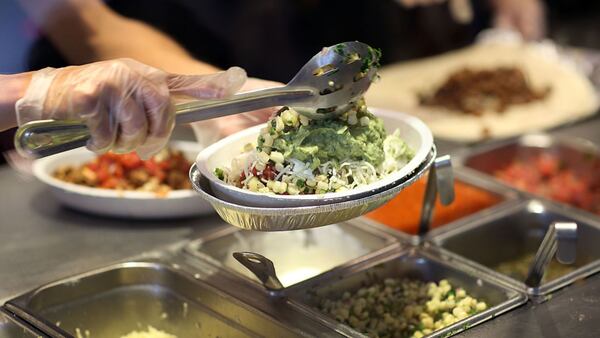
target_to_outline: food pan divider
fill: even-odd
[[[460,229],[471,224],[480,222],[480,220],[485,219],[504,212],[507,210],[513,210],[515,207],[523,204],[524,199],[514,199],[501,202],[499,204],[472,214],[431,230],[427,235],[423,237],[421,243],[432,243],[432,239],[447,233],[456,231],[454,229]]]
[[[170,298],[160,304],[177,302],[177,310],[175,316],[172,311],[166,311],[166,316],[160,318],[167,321],[178,320],[176,325],[189,324],[185,332],[193,332],[199,328],[193,326],[192,320],[183,320],[182,316],[187,316],[187,308],[184,304],[189,304],[189,313],[193,315],[200,313],[214,325],[216,332],[226,331],[235,336],[257,336],[261,332],[269,332],[279,336],[294,337],[307,336],[304,326],[318,332],[324,328],[316,322],[304,319],[296,326],[291,326],[267,313],[260,308],[216,287],[218,276],[210,276],[190,273],[183,261],[179,261],[176,257],[169,257],[168,262],[157,260],[138,260],[119,263],[51,283],[16,297],[5,304],[13,312],[19,312],[21,319],[43,331],[47,335],[53,338],[64,337],[69,338],[74,337],[62,329],[66,324],[64,320],[61,327],[52,322],[55,318],[48,318],[53,311],[58,316],[68,313],[76,316],[93,308],[87,301],[94,301],[121,292],[132,293],[134,288],[141,287],[145,293],[155,295],[168,294]],[[283,308],[281,316],[293,316]],[[82,311],[74,311],[78,305],[83,306]],[[258,298],[261,294],[252,294],[250,298]],[[103,307],[95,311],[109,311]],[[83,324],[81,318],[73,320]],[[142,326],[129,329],[146,329]],[[43,323],[41,327],[32,322]],[[324,331],[324,336],[333,336]],[[119,288],[132,288],[120,291]],[[144,323],[152,326],[157,323]],[[86,327],[80,327],[82,333]],[[213,281],[207,282],[210,277]]]
[[[396,238],[399,242],[406,245],[415,246],[419,245],[421,241],[420,237],[418,235],[414,235],[398,230],[372,219],[368,218],[362,215],[361,217],[354,219],[348,222],[364,228],[378,229],[377,230],[385,233]]]
[[[524,293],[509,287],[504,283],[493,276],[482,274],[480,270],[464,264],[461,260],[455,260],[451,257],[439,255],[436,251],[423,247],[413,247],[397,249],[374,258],[339,270],[334,273],[320,276],[293,286],[286,290],[289,304],[314,319],[347,337],[365,337],[361,333],[339,322],[316,309],[317,302],[316,297],[331,294],[341,294],[345,291],[353,291],[363,286],[375,276],[381,279],[389,277],[411,277],[423,280],[427,282],[433,281],[438,282],[442,279],[448,279],[452,285],[464,288],[468,294],[483,300],[488,304],[489,308],[480,313],[472,315],[449,326],[434,332],[427,337],[448,337],[485,321],[490,320],[527,302],[527,297]]]
[[[600,249],[590,236],[600,236],[600,223],[593,217],[563,205],[540,199],[526,199],[512,204],[493,213],[487,214],[472,222],[463,222],[447,230],[428,237],[427,246],[441,255],[447,256],[468,266],[481,270],[483,274],[489,275],[516,290],[526,293],[537,300],[544,300],[546,296],[578,280],[583,279],[600,271],[600,258],[591,259],[594,251],[600,256]],[[470,233],[492,229],[506,234],[506,230],[500,230],[500,223],[509,223],[511,217],[524,218],[531,215],[543,223],[545,228],[555,221],[575,222],[578,226],[577,251],[577,261],[592,259],[573,271],[548,282],[544,282],[537,288],[528,287],[524,282],[501,273],[460,253],[452,251],[447,245],[453,238],[460,238],[467,243],[455,244],[462,248],[470,248],[480,241],[467,237],[461,237]],[[491,248],[484,244],[480,244],[484,246],[477,254],[471,251],[470,256],[481,257],[487,253],[492,254],[499,254],[499,249]],[[529,229],[529,233],[538,237],[540,242],[546,231],[545,229]],[[498,245],[503,245],[503,241],[500,233],[493,238]],[[527,227],[529,222],[524,220],[518,227]],[[514,248],[515,255],[520,254],[519,248]],[[493,263],[496,265],[502,261]]]

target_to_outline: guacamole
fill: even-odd
[[[367,110],[364,99],[354,103],[351,109],[333,119],[313,120],[302,115],[292,108],[283,108],[262,128],[258,137],[255,149],[246,149],[240,156],[233,160],[231,168],[216,168],[215,175],[220,179],[236,186],[256,192],[294,195],[299,194],[323,194],[329,192],[338,192],[372,183],[402,167],[414,156],[413,152],[402,139],[398,131],[387,136],[382,121]]]
[[[357,114],[357,119],[365,122],[349,125],[346,121],[337,119],[319,120],[313,120],[307,125],[300,125],[298,129],[291,129],[283,133],[274,143],[271,148],[282,153],[285,158],[294,158],[301,161],[311,163],[325,163],[329,161],[340,163],[347,160],[366,161],[377,167],[384,161],[383,141],[387,137],[381,119],[376,119],[367,111]]]

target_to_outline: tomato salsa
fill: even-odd
[[[579,208],[600,215],[600,159],[593,156],[583,155],[579,158],[562,158],[556,153],[541,153],[531,157],[515,159],[503,168],[494,172],[495,177],[519,189]]]
[[[191,185],[188,179],[187,174],[191,166],[191,162],[185,158],[181,151],[165,149],[147,160],[142,160],[135,152],[126,154],[105,153],[88,162],[78,166],[71,165],[61,166],[53,173],[54,177],[67,182],[97,188],[121,190],[132,190],[153,192],[159,195],[166,195],[170,190],[191,189]]]

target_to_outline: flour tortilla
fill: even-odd
[[[594,114],[599,104],[597,95],[591,82],[571,65],[563,62],[557,56],[544,54],[536,45],[522,44],[507,44],[498,43],[477,45],[462,50],[431,58],[384,67],[380,72],[381,81],[373,84],[366,96],[367,101],[370,106],[385,108],[412,113],[426,122],[436,137],[457,141],[472,142],[488,138],[502,138],[550,128]],[[417,93],[431,93],[443,83],[451,73],[466,67],[474,69],[492,69],[501,66],[516,66],[524,72],[533,88],[540,89],[551,86],[551,92],[544,100],[520,105],[511,106],[504,112],[487,111],[480,117],[436,107],[420,106]]]

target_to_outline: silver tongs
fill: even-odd
[[[294,106],[299,113],[313,119],[331,118],[348,110],[350,104],[363,96],[376,76],[380,53],[365,44],[358,42],[348,42],[325,48],[307,62],[287,85],[283,86],[239,94],[225,99],[188,102],[176,105],[176,123],[181,124],[221,117],[269,107],[284,106]],[[67,121],[43,120],[26,123],[20,127],[15,136],[15,147],[21,155],[29,157],[43,157],[86,145],[90,137],[89,128],[81,121]]]

